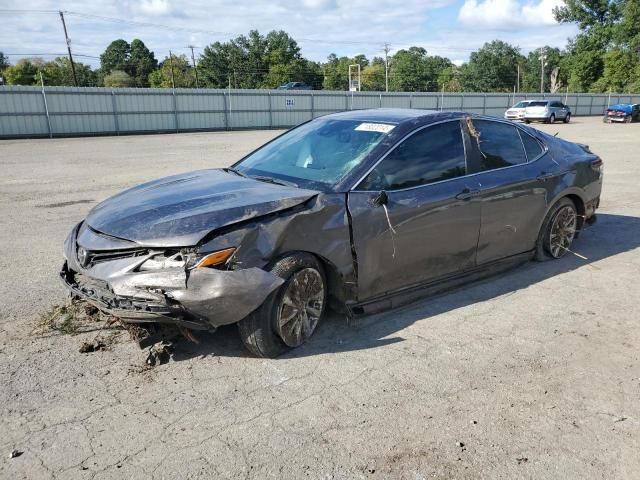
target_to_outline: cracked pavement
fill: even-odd
[[[0,479],[211,478],[282,479],[439,478],[636,479],[640,474],[640,329],[636,307],[640,291],[640,162],[640,125],[603,125],[599,118],[576,118],[572,124],[540,125],[546,131],[587,144],[605,160],[605,182],[598,223],[584,232],[573,248],[588,260],[569,255],[559,261],[527,264],[508,273],[398,310],[350,321],[334,314],[321,325],[309,344],[274,361],[247,356],[233,326],[208,334],[197,333],[200,344],[179,341],[172,362],[144,369],[145,354],[124,333],[114,332],[110,349],[81,355],[78,347],[101,331],[70,335],[34,333],[38,315],[65,299],[57,279],[63,241],[69,229],[98,201],[122,189],[153,178],[198,168],[225,166],[273,136],[276,131],[257,131],[42,140],[0,141],[0,237],[2,244],[0,294]],[[9,459],[14,448],[23,454]]]

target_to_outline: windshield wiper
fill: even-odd
[[[231,172],[237,175],[245,178],[249,178],[248,175],[245,174],[239,171],[232,167],[227,167],[222,169],[227,172]]]
[[[298,188],[299,187],[296,183],[280,179],[276,179],[272,177],[268,176],[267,176],[258,175],[249,177],[259,181],[270,183]]]

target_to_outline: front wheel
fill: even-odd
[[[578,222],[576,206],[571,199],[565,197],[559,201],[551,209],[545,218],[540,231],[536,245],[536,252],[535,259],[541,261],[560,258],[570,251],[571,245],[576,235]]]
[[[323,267],[316,257],[307,253],[296,253],[280,259],[269,267],[269,271],[285,280],[282,286],[270,295],[260,307],[238,323],[239,333],[246,348],[258,357],[272,358],[301,345],[310,338],[326,310],[327,296],[326,278]]]
[[[564,120],[564,123],[570,123],[571,118],[571,114],[569,113],[568,112]]]
[[[625,117],[625,123],[631,123],[632,119],[632,116],[629,115]]]

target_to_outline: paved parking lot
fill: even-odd
[[[588,260],[569,255],[557,262],[531,263],[498,277],[395,311],[347,322],[335,315],[320,326],[311,343],[276,361],[247,357],[232,326],[199,338],[197,345],[182,341],[170,363],[145,370],[143,352],[123,333],[97,329],[77,335],[34,332],[40,314],[65,300],[57,279],[63,238],[96,202],[124,188],[154,178],[193,169],[227,165],[274,135],[274,131],[12,141],[0,141],[0,306],[0,478],[256,478],[336,478],[435,478],[640,479],[640,328],[637,303],[640,296],[640,124],[604,125],[599,118],[576,118],[573,123],[538,126],[563,138],[588,144],[605,159],[605,183],[598,224],[586,231],[573,247]],[[114,341],[106,351],[79,353],[80,343],[103,335]],[[9,459],[12,449],[23,454]]]

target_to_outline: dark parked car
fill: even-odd
[[[604,114],[603,121],[607,123],[610,122],[622,122],[629,123],[640,118],[640,104],[616,104],[608,107]]]
[[[289,82],[287,83],[282,85],[277,88],[280,90],[312,90],[312,87],[303,82]]]
[[[571,112],[569,107],[558,101],[537,100],[529,102],[525,109],[524,119],[527,124],[533,121],[541,121],[545,123],[555,123],[556,120],[563,120],[564,123],[569,123],[571,118]]]
[[[100,203],[71,231],[64,245],[65,260],[60,277],[73,294],[129,322],[168,322],[194,329],[211,329],[236,322],[245,345],[257,356],[273,356],[307,341],[330,305],[350,316],[374,312],[501,271],[532,258],[540,260],[560,258],[568,251],[584,224],[594,221],[602,185],[602,160],[587,148],[505,120],[462,113],[393,109],[348,111],[318,118],[286,132],[228,168],[202,170],[151,181],[118,194]]]

